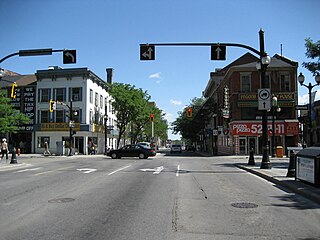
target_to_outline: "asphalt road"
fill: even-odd
[[[200,157],[191,153],[175,154],[163,153],[152,159],[142,160],[135,158],[112,159],[104,156],[79,156],[56,158],[25,159],[26,166],[19,168],[12,168],[0,171],[0,239],[87,239],[139,239],[259,239],[320,239],[320,206],[294,194],[285,191],[270,183],[234,166],[236,158],[228,157]]]

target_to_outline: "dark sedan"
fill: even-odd
[[[120,149],[112,150],[106,154],[109,156],[114,159],[124,157],[138,157],[141,159],[147,159],[148,157],[155,156],[156,154],[155,150],[141,145],[135,144],[129,144],[131,145],[126,145]]]

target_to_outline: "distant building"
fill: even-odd
[[[248,154],[252,147],[257,155],[262,153],[262,129],[261,112],[258,108],[258,89],[261,89],[260,73],[256,70],[256,63],[259,59],[251,54],[247,53],[227,66],[223,68],[211,73],[209,81],[203,93],[205,101],[201,109],[198,113],[196,117],[203,120],[203,128],[199,135],[197,144],[205,151],[214,154]],[[297,90],[297,71],[298,63],[277,54],[271,58],[271,62],[266,71],[266,80],[272,95],[276,96],[278,100],[278,105],[281,109],[280,113],[275,113],[275,135],[276,137],[275,146],[281,146],[285,149],[289,146],[296,146],[299,139],[299,123],[297,119],[297,111],[294,109],[297,104],[298,95]],[[272,130],[272,110],[268,115],[268,129],[270,153],[273,146],[271,140]]]
[[[76,68],[62,69],[58,67],[53,67],[47,70],[38,70],[36,74],[37,80],[37,93],[36,106],[37,116],[35,128],[35,152],[39,153],[43,152],[45,141],[49,142],[51,152],[57,152],[57,143],[64,141],[69,145],[70,137],[70,124],[73,125],[72,134],[75,152],[81,154],[90,154],[90,145],[95,144],[95,153],[104,153],[105,149],[105,131],[107,128],[107,139],[106,146],[112,148],[116,148],[116,128],[115,115],[113,111],[111,98],[107,92],[107,88],[103,80],[87,68]],[[49,100],[56,101],[56,110],[49,112]],[[70,114],[73,114],[72,118],[75,123],[70,123]],[[69,112],[72,100],[72,113]]]

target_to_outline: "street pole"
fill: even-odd
[[[262,149],[263,153],[262,160],[260,168],[263,169],[270,169],[272,168],[271,163],[269,158],[269,154],[268,133],[268,123],[267,110],[262,110]],[[265,77],[267,65],[263,63],[263,59],[266,55],[264,43],[264,32],[261,28],[259,32],[260,48],[260,52],[261,70],[260,72],[261,76],[261,88],[268,88],[267,83]]]
[[[69,156],[72,156],[73,155],[72,152],[73,139],[72,138],[72,129],[73,121],[72,123],[73,119],[73,113],[72,98],[70,101],[69,116],[69,132],[70,136],[69,134],[70,139]]]
[[[320,82],[320,76],[318,72],[315,77],[316,84],[314,85],[311,84],[311,81],[308,85],[304,84],[305,77],[304,76],[301,72],[298,77],[298,81],[302,87],[303,86],[304,86],[308,88],[309,98],[309,104],[308,115],[309,121],[308,126],[309,140],[310,138],[309,146],[311,146],[313,145],[313,141],[312,124],[312,114],[311,116],[312,110],[312,90],[315,86],[319,86]]]
[[[107,100],[105,103],[105,120],[104,124],[105,128],[105,155],[106,155],[108,150],[107,141],[107,122],[108,118],[107,111]]]

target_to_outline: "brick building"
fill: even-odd
[[[247,53],[222,69],[218,69],[210,74],[210,79],[203,94],[206,99],[197,117],[204,116],[203,130],[199,134],[199,141],[204,151],[214,154],[248,154],[252,147],[257,155],[262,153],[262,111],[258,110],[258,89],[261,89],[260,73],[256,68],[256,64],[259,59],[249,53]],[[268,112],[268,130],[270,151],[272,149],[271,138],[273,129],[272,126],[272,118],[275,117],[275,146],[281,146],[285,149],[289,146],[294,146],[298,143],[299,137],[299,124],[297,118],[295,107],[297,103],[298,96],[297,91],[297,71],[298,63],[277,54],[271,58],[271,62],[266,70],[266,80],[271,92],[272,96],[276,96],[278,100],[277,106],[281,108],[281,111],[274,114],[272,110]]]

